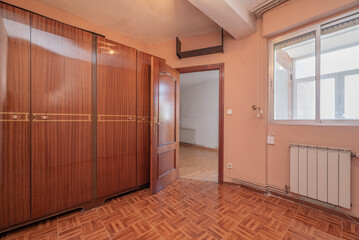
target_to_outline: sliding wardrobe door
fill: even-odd
[[[115,194],[125,190],[136,186],[136,50],[100,37],[99,36],[97,46],[97,111],[98,115],[97,122],[97,196],[98,198]]]
[[[92,34],[37,15],[32,15],[31,42],[31,92],[32,126],[31,139],[32,173],[31,177],[32,187],[32,217],[36,218],[67,209],[91,200],[92,196],[92,190],[91,139],[92,135],[91,124],[91,94]]]
[[[150,171],[150,140],[149,136],[150,132],[150,103],[151,81],[151,55],[138,51],[137,54],[137,186],[141,186],[149,183]]]
[[[30,126],[29,117],[30,107],[29,103],[30,79],[30,14],[22,10],[0,3],[0,229],[28,220],[30,217]]]

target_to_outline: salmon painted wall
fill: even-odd
[[[224,54],[221,53],[184,59],[179,60],[175,53],[175,41],[167,42],[151,46],[150,53],[151,53],[166,59],[167,64],[176,68],[182,67],[220,63],[225,63],[224,101],[225,109],[233,109],[233,115],[224,115],[224,154],[225,164],[229,162],[233,163],[233,169],[230,170],[225,168],[225,181],[243,180],[262,185],[266,185],[266,134],[267,122],[265,116],[259,119],[251,108],[252,105],[262,105],[266,104],[266,82],[259,79],[265,79],[266,49],[266,40],[261,37],[261,28],[256,33],[239,40],[235,40],[226,33],[224,37]],[[210,46],[215,44],[220,37],[218,33],[186,39],[181,39],[183,47],[189,50],[198,47],[199,43],[206,43]]]
[[[224,110],[233,109],[233,115],[224,115],[224,180],[232,182],[239,180],[262,186],[270,186],[284,190],[285,185],[289,185],[289,143],[296,143],[349,148],[353,151],[359,152],[359,127],[339,127],[279,125],[268,124],[268,97],[267,90],[268,76],[267,47],[269,39],[263,37],[265,29],[267,34],[310,25],[314,24],[313,20],[323,20],[323,16],[327,17],[329,11],[331,17],[342,14],[344,9],[353,10],[353,1],[332,1],[329,8],[326,0],[317,0],[308,2],[307,0],[295,0],[281,6],[266,13],[262,20],[257,21],[257,32],[247,37],[236,40],[226,34],[224,38],[224,54],[216,54],[179,60],[175,54],[175,41],[162,43],[151,46],[150,53],[154,54],[166,59],[167,63],[175,68],[218,63],[225,63]],[[181,40],[186,49],[196,48],[196,46],[212,46],[219,37],[218,33]],[[353,206],[350,213],[355,216],[359,216],[359,189],[357,185],[359,181],[359,168],[352,163],[352,200]],[[255,112],[250,107],[255,104],[264,108],[264,115],[258,119]],[[273,133],[275,137],[275,145],[266,145],[266,136]],[[312,11],[305,11],[309,7],[316,10],[322,18],[317,17]],[[291,15],[298,16],[297,23],[294,18],[286,22],[286,18]],[[228,162],[233,163],[233,169],[229,170],[225,167]],[[308,25],[308,19],[313,21]],[[355,159],[358,163],[359,159]]]
[[[81,18],[41,3],[34,0],[1,0],[1,1],[30,11],[50,18],[70,25],[76,27],[99,34],[104,36],[109,39],[140,50],[146,52],[148,51],[148,45],[128,37],[120,34],[110,29],[105,28]]]

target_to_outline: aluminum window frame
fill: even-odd
[[[302,125],[335,126],[359,126],[359,120],[343,119],[331,119],[333,120],[320,119],[320,95],[321,67],[321,30],[323,29],[358,17],[359,9],[347,13],[322,22],[284,35],[270,40],[268,42],[268,104],[269,114],[268,123],[275,125]],[[292,119],[280,120],[274,119],[274,74],[275,54],[274,50],[275,44],[282,42],[289,39],[308,33],[312,32],[315,31],[315,100],[316,98],[315,107],[315,119],[313,120]]]

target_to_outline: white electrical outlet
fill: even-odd
[[[233,164],[231,163],[227,163],[227,167],[228,169],[232,169],[233,168]]]

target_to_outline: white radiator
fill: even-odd
[[[346,208],[351,208],[351,199],[350,195],[351,183],[351,151],[347,149],[330,148],[326,147],[291,144],[290,149],[290,191],[294,193]]]
[[[195,137],[196,131],[193,129],[180,128],[180,142],[191,144],[195,144]]]

